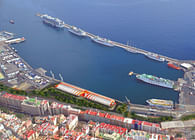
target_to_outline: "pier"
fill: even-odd
[[[10,40],[6,40],[5,43],[8,44],[17,44],[25,41],[25,38],[23,36],[22,38],[18,38]]]
[[[145,55],[147,55],[148,53],[152,53],[151,52],[141,49],[131,46],[127,45],[117,42],[113,41],[110,41],[110,43],[117,47],[125,49],[129,49],[130,51]],[[160,57],[166,59],[164,60],[173,62],[178,63],[179,61],[180,60],[169,57],[161,55],[159,55]],[[90,38],[93,38],[97,36],[93,34],[85,31],[86,32],[86,36]],[[71,25],[67,24],[64,24],[64,28],[69,28],[67,29],[71,28]]]
[[[153,52],[148,51],[143,49],[137,48],[136,47],[124,44],[114,41],[111,41],[111,39],[109,43],[113,44],[115,46],[123,49],[127,49],[131,52],[135,52],[139,54],[148,55],[146,54],[151,53]],[[177,59],[176,59],[162,55],[160,55],[158,54],[160,57],[165,59],[165,61],[177,63],[179,63],[181,62]],[[93,38],[97,36],[93,34],[85,31],[87,37],[92,38]],[[66,23],[62,24],[65,26],[63,27],[69,29],[73,26]],[[42,17],[42,15],[40,14],[35,14],[38,16]],[[156,53],[153,53],[153,54],[157,54]]]
[[[129,52],[135,52],[139,54],[147,55],[149,53],[156,54],[160,57],[164,59],[165,61],[170,62],[176,63],[179,64],[186,62],[191,63],[195,63],[195,61],[193,60],[180,60],[166,56],[155,53],[142,49],[129,45],[123,44],[115,41],[109,40],[109,44],[110,43],[116,47],[118,47],[124,49],[129,50]],[[88,32],[84,31],[85,32],[87,37],[92,38],[96,37],[96,35]],[[63,26],[65,28],[69,29],[73,26],[66,23],[64,23]],[[42,18],[43,15],[38,13],[38,14],[35,15],[38,16]]]

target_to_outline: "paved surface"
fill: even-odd
[[[41,74],[36,71],[18,55],[15,51],[15,49],[9,46],[2,41],[0,43],[0,72],[4,75],[4,79],[1,81],[8,86],[23,90],[32,89],[40,89],[50,84],[51,80],[48,78],[41,75],[43,74]]]

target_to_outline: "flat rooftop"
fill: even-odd
[[[182,128],[187,128],[194,127],[195,125],[195,120],[189,120],[187,121],[175,121],[161,122],[161,125],[162,129],[167,129]]]
[[[36,99],[37,98],[26,98],[28,99],[24,100],[24,103],[30,105],[35,106],[39,106],[41,103],[41,101]]]
[[[7,68],[5,71],[6,74],[12,73],[18,71],[19,70],[17,66],[13,64],[5,64],[7,65],[3,65]]]

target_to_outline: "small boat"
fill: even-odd
[[[16,23],[13,21],[15,20],[13,20],[8,21],[12,24]]]

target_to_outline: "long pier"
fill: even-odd
[[[115,41],[109,40],[109,43],[113,44],[116,47],[122,48],[128,50],[129,52],[141,54],[146,55],[149,53],[155,54],[159,56],[159,57],[164,59],[165,61],[170,62],[176,63],[179,64],[186,62],[191,63],[195,63],[195,61],[193,60],[180,60],[166,56],[159,54],[155,53],[142,49],[129,45],[123,44]],[[87,37],[92,38],[96,37],[96,35],[88,32],[84,31],[85,32]],[[73,26],[66,23],[64,23],[63,26],[68,29],[72,27]],[[42,18],[43,16],[43,14],[38,14],[40,13],[36,14],[36,16],[38,16]]]
[[[110,43],[117,47],[125,49],[129,49],[130,51],[145,55],[149,54],[147,53],[153,53],[148,51],[147,51],[143,49],[138,48],[124,44],[118,42],[112,41],[108,42]],[[176,62],[174,63],[179,63],[179,61],[180,60],[169,57],[157,54],[162,58],[163,58],[167,61]],[[89,38],[93,38],[97,36],[93,34],[85,31],[87,37],[88,36]],[[69,29],[70,27],[71,29],[71,25],[67,24],[64,24],[64,27]]]

